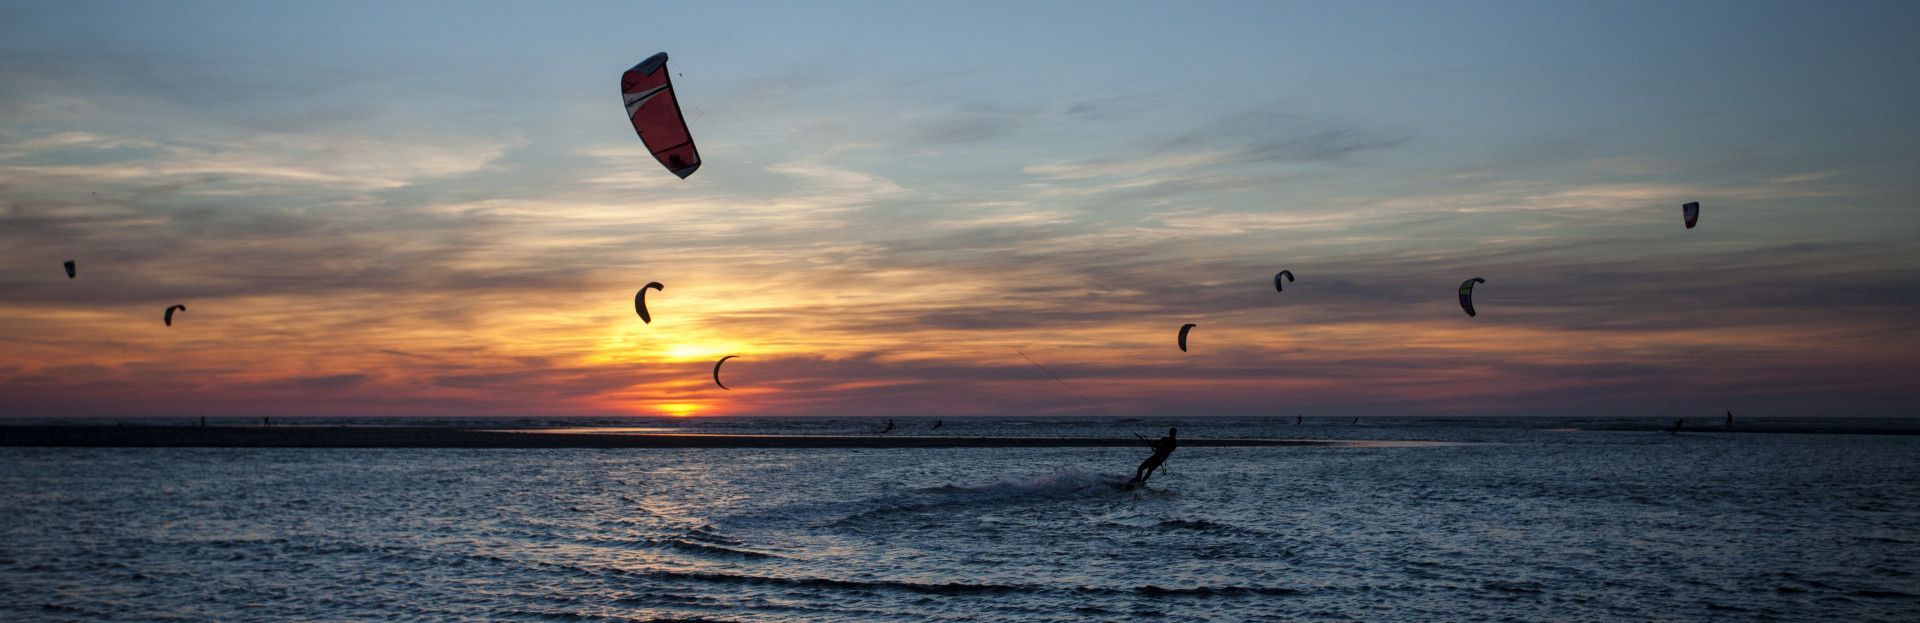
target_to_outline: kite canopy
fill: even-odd
[[[1294,275],[1288,270],[1282,270],[1274,276],[1274,285],[1277,291],[1283,291],[1282,282],[1283,277],[1286,282],[1290,282],[1294,281]]]
[[[1462,282],[1459,289],[1459,298],[1460,304],[1464,311],[1472,318],[1478,315],[1472,303],[1471,296],[1473,288],[1476,283],[1485,283],[1486,279],[1475,277]]]
[[[183,305],[177,304],[169,307],[164,311],[163,320],[165,325],[170,327],[175,313],[177,311],[186,311],[186,307]]]
[[[74,260],[69,260],[64,262],[64,267],[66,274],[70,279],[76,277],[76,264]]]
[[[673,90],[666,66],[668,55],[662,51],[624,72],[621,81],[623,101],[633,127],[651,154],[672,173],[684,179],[698,169],[701,162]]]
[[[648,289],[663,291],[664,286],[658,282],[651,282],[647,284],[636,293],[634,301],[635,310],[644,323],[651,323],[651,317],[645,302],[645,296]]]
[[[1700,204],[1697,202],[1690,202],[1682,205],[1685,228],[1691,229],[1695,227],[1699,216]]]
[[[1188,349],[1187,345],[1188,335],[1191,329],[1198,325],[1189,323],[1184,325],[1179,329],[1178,340],[1179,349],[1185,353]]]
[[[738,356],[734,355],[731,355],[720,358],[716,363],[713,369],[713,378],[715,383],[723,390],[731,390],[721,382],[719,374],[721,366],[728,360]]]

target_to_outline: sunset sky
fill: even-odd
[[[0,416],[991,415],[1652,415],[1912,415],[1920,390],[1920,3],[1334,3],[566,3],[8,3],[0,20]],[[621,71],[663,50],[705,166],[682,181],[651,160],[627,123],[617,89]],[[1476,319],[1456,305],[1457,284],[1477,275]],[[631,297],[650,280],[653,323],[635,317]],[[1682,228],[1680,204],[1703,203],[1698,229]],[[708,376],[714,360],[731,353],[725,391]],[[1187,354],[1173,343],[1181,324],[1196,323]],[[1270,279],[1283,268],[1299,278],[1277,294]],[[165,328],[160,313],[176,302],[189,308]]]

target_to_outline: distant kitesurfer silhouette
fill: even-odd
[[[1726,413],[1726,427],[1730,429],[1733,425],[1733,417],[1729,409]]]
[[[1296,421],[1295,425],[1297,426],[1302,424],[1303,422],[1303,416],[1296,415]]]
[[[883,434],[889,432],[895,428],[895,422],[890,419],[885,420],[885,425],[883,429],[879,433]]]
[[[1683,419],[1677,419],[1671,427],[1664,430],[1670,434],[1674,434],[1680,431],[1683,425],[1684,421]]]
[[[943,427],[943,420],[937,420],[932,427],[932,429],[937,430]]]
[[[1150,443],[1153,453],[1140,464],[1132,481],[1133,484],[1142,485],[1155,469],[1159,468],[1173,451],[1177,448],[1176,436],[1177,428],[1170,428],[1168,435]]]

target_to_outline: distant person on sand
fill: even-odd
[[[1154,453],[1143,461],[1136,470],[1136,474],[1132,482],[1136,484],[1143,485],[1152,472],[1161,466],[1168,457],[1177,447],[1176,437],[1177,433],[1177,428],[1170,428],[1168,435],[1150,443]]]

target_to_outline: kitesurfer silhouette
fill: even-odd
[[[885,420],[885,425],[883,429],[879,432],[883,434],[888,432],[892,430],[895,426],[894,420],[889,419]]]
[[[1143,485],[1154,470],[1160,467],[1168,457],[1177,447],[1176,434],[1177,428],[1170,428],[1167,436],[1161,438],[1148,444],[1153,450],[1153,454],[1143,461],[1137,469],[1132,484]]]

